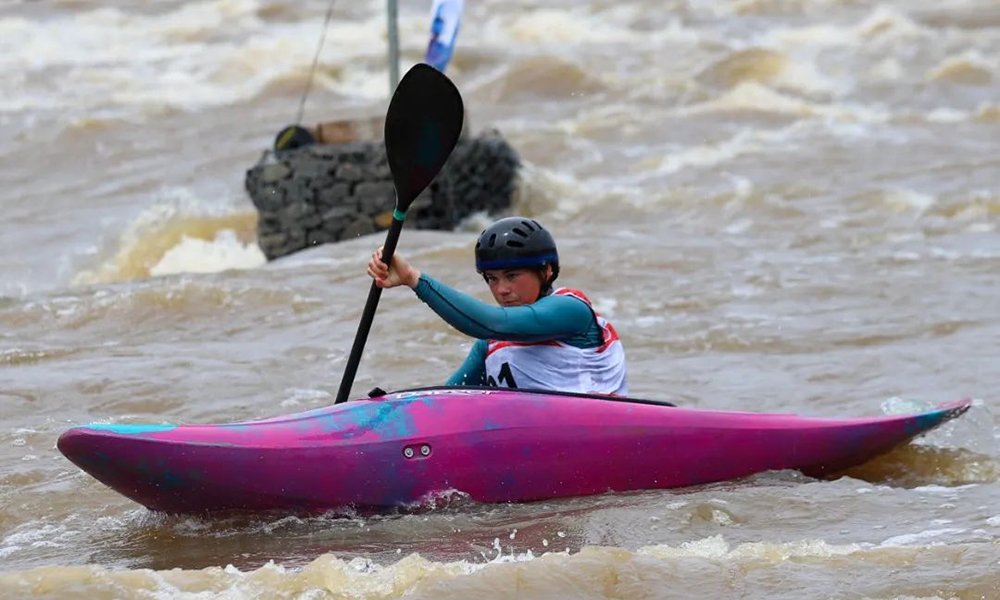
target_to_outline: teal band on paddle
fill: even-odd
[[[393,218],[394,220],[403,221],[405,220],[407,214],[408,213],[399,211],[398,208],[394,208],[393,213]]]

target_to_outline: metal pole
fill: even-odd
[[[387,0],[388,36],[388,51],[389,83],[390,87],[389,94],[390,98],[394,93],[399,81],[399,57],[398,28],[397,24],[398,18],[398,13],[397,0]]]

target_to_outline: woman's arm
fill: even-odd
[[[487,342],[484,340],[477,340],[473,345],[469,353],[459,369],[455,371],[445,384],[448,386],[483,386],[487,385],[487,381],[485,367],[485,362],[487,351]]]
[[[580,300],[567,296],[547,296],[530,305],[511,307],[491,306],[443,284],[423,273],[414,289],[418,297],[447,322],[464,334],[481,339],[529,342],[552,340],[563,340],[585,334],[595,326],[594,316],[590,308]]]
[[[476,338],[524,342],[559,340],[578,347],[594,347],[602,344],[602,334],[590,307],[580,300],[567,296],[547,296],[530,305],[511,307],[500,307],[487,304],[443,284],[413,268],[399,253],[393,255],[391,268],[381,262],[382,250],[381,246],[373,254],[368,266],[368,273],[380,288],[388,288],[405,285],[414,289],[418,297],[447,322],[461,332]]]

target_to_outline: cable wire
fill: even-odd
[[[332,17],[335,0],[330,0],[327,10],[319,42],[312,64],[306,86],[300,101],[297,114],[295,121],[295,125],[301,125],[302,119],[304,115],[305,102],[311,90],[320,55],[324,44],[327,30]]]

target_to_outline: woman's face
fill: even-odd
[[[484,271],[484,276],[495,299],[502,306],[517,306],[531,304],[538,300],[540,295],[543,281],[541,273],[534,269],[518,268],[516,269],[490,270]],[[551,266],[546,265],[545,277],[551,277]]]

